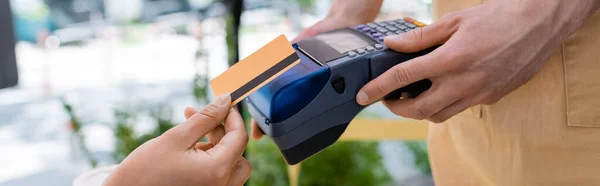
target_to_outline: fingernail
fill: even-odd
[[[368,98],[369,100],[368,96],[365,92],[361,91],[357,94],[356,98],[357,102],[362,105],[365,104],[367,104]]]
[[[222,106],[228,105],[232,102],[228,99],[230,99],[230,94],[228,93],[226,93],[222,95],[217,98],[214,103],[218,105],[224,105]]]

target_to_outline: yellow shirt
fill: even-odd
[[[437,186],[466,186],[471,185],[508,186],[541,185],[545,186],[560,185],[600,185],[600,10],[579,30],[546,62],[544,66],[528,83],[506,96],[496,104],[489,106],[474,106],[442,124],[432,124],[429,133],[429,149],[434,178]],[[436,19],[447,13],[465,9],[494,0],[434,0],[434,10]]]

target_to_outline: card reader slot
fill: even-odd
[[[299,47],[298,48],[300,52],[301,52],[308,57],[314,62],[318,64],[319,66],[323,66],[323,63],[318,60],[303,49]]]

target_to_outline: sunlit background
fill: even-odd
[[[231,64],[253,52],[281,33],[292,39],[305,27],[309,26],[325,16],[331,6],[331,0],[244,0],[238,28],[236,24],[236,8],[243,2],[228,0],[11,0],[11,11],[16,38],[15,49],[19,81],[19,85],[0,90],[0,186],[17,185],[72,185],[73,180],[87,171],[117,164],[140,144],[184,120],[182,111],[188,106],[200,108],[214,98],[207,81],[225,71]],[[422,141],[365,141],[339,142],[303,163],[300,173],[299,185],[432,185],[426,149]],[[254,171],[247,185],[289,185],[289,177],[286,165],[272,141],[267,138],[258,141],[251,140],[245,155],[253,163]],[[431,22],[430,0],[386,0],[378,20],[393,19],[409,16],[427,23]],[[397,118],[379,104],[364,110],[360,117]]]

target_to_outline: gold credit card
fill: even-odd
[[[285,36],[282,34],[249,56],[240,61],[231,67],[226,71],[217,77],[210,81],[213,92],[217,97],[225,93],[230,93],[232,101],[231,106],[235,105],[241,101],[246,97],[300,62],[300,59],[292,45]]]

